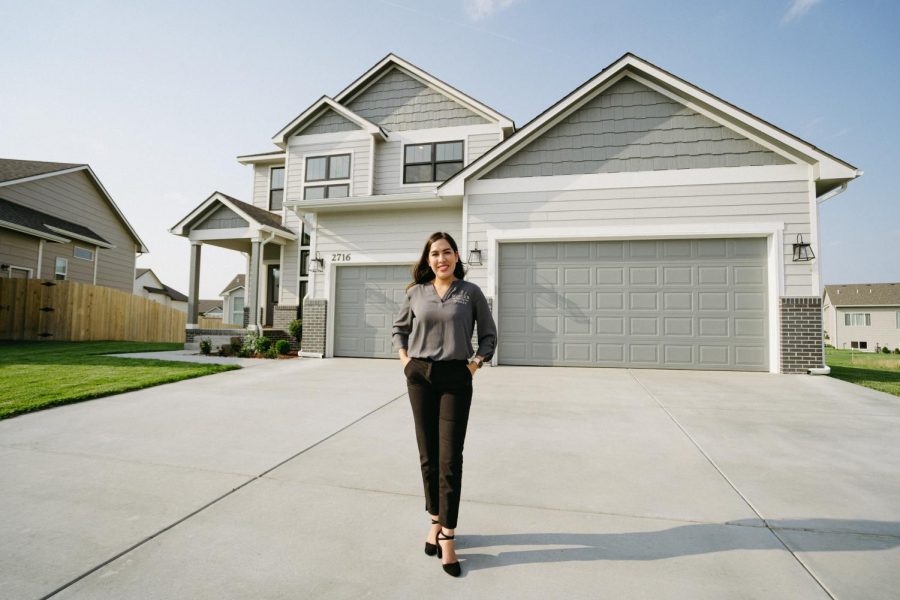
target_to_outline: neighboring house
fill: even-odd
[[[221,300],[215,299],[208,299],[206,300],[199,300],[199,315],[208,318],[222,319],[223,315],[222,304]]]
[[[5,159],[0,159],[0,277],[11,277],[67,280],[110,287],[129,292],[133,289],[136,255],[149,251],[88,165]]]
[[[163,283],[150,268],[136,268],[135,275],[133,294],[148,298],[165,305],[182,311],[187,313],[187,303],[188,299],[186,295]]]
[[[823,366],[819,261],[794,261],[795,243],[819,249],[817,200],[836,195],[861,173],[855,167],[632,54],[626,54],[518,130],[507,117],[395,55],[390,54],[333,97],[323,96],[274,135],[275,151],[237,157],[253,169],[250,204],[216,191],[169,231],[191,239],[191,298],[196,300],[203,243],[249,253],[245,292],[251,326],[284,330],[291,319],[302,315],[305,355],[394,357],[390,330],[426,237],[443,229],[456,237],[471,280],[480,285],[490,300],[500,334],[497,364],[751,370],[798,373]],[[188,343],[204,335],[189,311]]]
[[[840,349],[856,349],[873,352],[885,346],[892,350],[900,347],[900,283],[884,283],[880,284],[862,284],[826,285],[823,298],[824,326],[827,337],[826,343]]]
[[[237,325],[242,328],[244,323],[245,274],[238,274],[227,284],[220,294],[222,298],[222,306],[224,323]]]

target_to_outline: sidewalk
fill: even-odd
[[[44,411],[0,422],[0,534],[2,598],[57,598],[508,598],[894,598],[900,583],[900,399],[829,378],[759,374],[597,369],[493,368],[479,371],[466,446],[466,468],[457,547],[464,573],[458,581],[444,575],[437,560],[421,552],[427,525],[412,421],[397,361],[335,359],[261,362],[259,366]]]

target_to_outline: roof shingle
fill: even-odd
[[[881,283],[879,284],[859,284],[825,285],[825,292],[833,306],[900,306],[900,283]]]
[[[8,181],[30,177],[78,167],[82,167],[87,166],[82,164],[61,163],[10,159],[0,159],[0,182]]]

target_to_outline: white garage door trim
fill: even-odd
[[[368,255],[352,250],[347,250],[353,260],[337,262],[331,261],[331,256],[325,256],[324,281],[324,287],[328,291],[326,311],[326,345],[325,358],[334,358],[334,334],[336,287],[336,269],[345,266],[388,266],[407,265],[411,267],[419,258],[418,254],[401,253]]]
[[[633,226],[582,228],[544,228],[488,231],[487,287],[494,299],[493,314],[495,321],[499,321],[500,310],[498,280],[499,244],[504,243],[550,241],[600,241],[616,240],[761,237],[767,238],[768,276],[768,299],[769,373],[779,373],[780,335],[778,329],[779,299],[783,293],[784,272],[783,251],[783,236],[784,224],[780,222],[749,222],[745,223],[710,223],[655,226]],[[502,338],[491,364],[496,365],[502,350]]]

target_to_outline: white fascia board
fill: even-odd
[[[385,134],[381,128],[326,96],[323,96],[316,102],[273,136],[272,141],[278,146],[283,148],[287,142],[286,140],[287,134],[298,127],[305,121],[314,116],[323,108],[330,108],[346,119],[354,123],[369,134],[374,135],[383,139]]]
[[[457,140],[461,139],[467,142],[466,146],[468,149],[468,136],[483,134],[496,134],[500,132],[497,124],[490,124],[464,125],[459,126],[436,128],[420,129],[391,132],[391,139],[401,141],[405,143],[424,143]]]
[[[282,152],[276,153],[265,153],[250,155],[244,155],[236,157],[237,161],[241,164],[246,165],[267,164],[276,163],[283,163],[286,158],[286,153]]]
[[[245,227],[241,228],[217,229],[208,229],[192,230],[188,236],[191,241],[200,241],[198,242],[213,240],[242,239],[250,240],[259,235],[259,229],[254,227]]]
[[[3,228],[12,230],[55,242],[62,243],[67,243],[72,240],[59,236],[56,236],[48,233],[32,229],[18,224],[0,220],[0,228]]]
[[[187,236],[184,232],[184,226],[189,222],[201,214],[215,201],[222,198],[219,198],[218,194],[213,194],[168,230],[171,234],[182,236]]]
[[[299,237],[296,234],[266,225],[260,225],[259,230],[274,234],[277,237],[270,242],[281,245],[285,244],[285,240],[295,240]]]
[[[461,206],[461,197],[457,199],[450,199],[432,194],[411,193],[404,194],[365,196],[356,196],[336,199],[310,200],[300,200],[285,204],[299,214],[306,211],[315,211],[319,213],[346,211],[361,211],[406,208],[432,208]]]
[[[115,247],[114,245],[90,237],[77,234],[65,229],[49,225],[45,225],[48,229],[65,236],[92,244],[105,249],[111,249]]]
[[[496,122],[504,129],[513,130],[515,126],[512,120],[484,104],[465,94],[405,60],[391,53],[367,71],[335,96],[335,100],[340,103],[349,102],[378,80],[367,81],[390,63],[399,67],[424,84],[438,90],[442,93],[476,112],[485,118]]]
[[[776,165],[772,166],[666,170],[654,171],[569,175],[524,177],[499,179],[481,179],[472,181],[465,185],[465,193],[470,194],[512,193],[627,188],[668,187],[694,185],[706,185],[779,181],[806,181],[808,177],[808,165]],[[442,197],[448,194],[443,188],[437,191]]]
[[[355,130],[351,131],[313,134],[298,136],[291,136],[286,143],[286,148],[295,148],[307,145],[321,144],[325,143],[334,144],[345,142],[356,142],[373,138],[374,136],[363,130]]]

